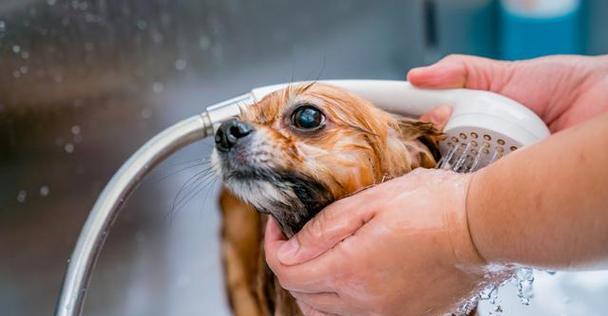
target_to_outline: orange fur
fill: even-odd
[[[399,117],[376,108],[373,104],[343,89],[328,85],[314,84],[294,86],[271,94],[245,110],[240,119],[252,125],[262,137],[256,148],[251,148],[245,153],[265,156],[264,166],[272,169],[296,171],[323,185],[335,200],[394,177],[400,176],[418,167],[433,168],[437,162],[426,144],[434,146],[442,134],[431,125],[411,118]],[[222,243],[228,294],[236,316],[277,315],[291,316],[300,314],[295,302],[288,292],[281,289],[276,279],[266,265],[262,245],[265,216],[252,211],[252,207],[233,195],[230,190],[223,190],[220,203],[224,216]],[[313,104],[323,112],[326,118],[325,126],[318,131],[304,133],[293,128],[290,124],[291,113],[301,104]],[[240,158],[247,163],[248,158]]]
[[[417,167],[433,167],[435,162],[427,148],[417,139],[424,135],[435,136],[441,135],[430,124],[392,115],[377,108],[367,101],[343,89],[323,84],[312,85],[291,87],[270,95],[246,110],[242,116],[242,120],[255,124],[256,128],[265,128],[272,136],[272,144],[276,146],[277,162],[285,169],[301,170],[327,184],[337,198],[357,190],[403,174]],[[322,132],[311,137],[294,133],[288,126],[286,118],[292,104],[309,101],[318,103],[327,116],[329,122]]]

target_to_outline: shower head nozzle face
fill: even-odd
[[[523,146],[522,143],[506,135],[487,129],[467,127],[451,128],[445,132],[446,138],[440,142],[440,150],[442,157],[437,167],[443,169],[449,169],[458,172],[473,172],[488,165]]]
[[[523,106],[512,101],[508,103],[490,103],[494,107],[499,106],[501,111],[495,111],[490,107],[479,104],[467,107],[467,103],[462,103],[456,108],[444,130],[446,137],[440,144],[440,151],[443,156],[438,168],[449,169],[459,172],[473,172],[490,164],[504,156],[520,148],[537,142],[548,136],[549,132],[543,122],[534,113]]]

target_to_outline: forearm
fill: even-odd
[[[470,186],[467,201],[468,222],[473,241],[483,258],[492,263],[515,263],[550,268],[574,268],[578,269],[602,267],[608,267],[608,113],[587,122],[554,135],[541,143],[513,153],[490,166],[476,173]]]

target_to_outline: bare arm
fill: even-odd
[[[472,180],[467,199],[467,207],[469,226],[473,240],[481,255],[489,262],[512,262],[549,268],[574,268],[579,269],[608,267],[608,112],[584,123],[556,134],[543,142],[510,155],[491,166],[480,171]]]

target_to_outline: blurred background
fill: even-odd
[[[342,78],[403,79],[409,67],[430,63],[450,53],[465,53],[505,59],[518,59],[558,53],[600,54],[608,52],[608,2],[603,0],[503,1],[481,0],[394,1],[338,0],[256,0],[0,0],[0,309],[2,315],[52,315],[66,264],[84,220],[101,189],[124,160],[149,138],[180,119],[194,115],[209,105],[263,85],[296,80]],[[191,183],[190,179],[204,167],[199,162],[208,157],[212,146],[208,140],[186,147],[156,169],[130,198],[112,231],[96,267],[84,311],[85,315],[229,315],[222,284],[218,242],[219,217],[216,202],[217,183]],[[589,274],[538,274],[536,296],[529,307],[519,303],[514,291],[504,290],[499,300],[505,315],[605,315],[608,280],[606,273]],[[483,315],[500,315],[491,304],[483,308]]]

